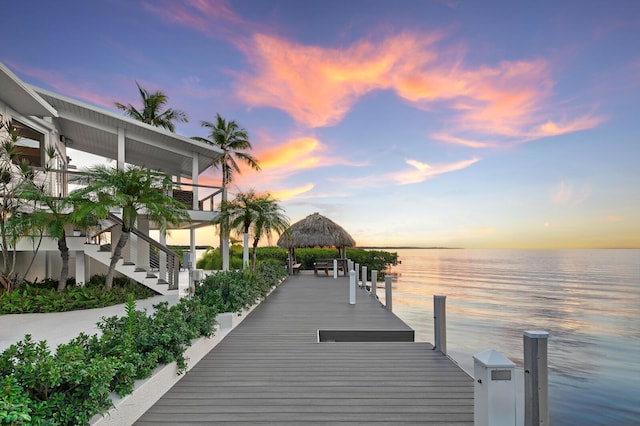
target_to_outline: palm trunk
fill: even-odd
[[[106,278],[105,279],[105,285],[104,289],[107,293],[111,290],[113,283],[113,279],[115,271],[115,267],[118,261],[120,260],[122,251],[124,247],[127,243],[129,239],[130,235],[130,231],[123,228],[122,232],[113,253]]]
[[[254,238],[254,240],[252,248],[252,270],[255,270],[256,264],[257,252],[257,248],[259,240],[259,238]]]
[[[222,270],[225,271],[229,270],[229,265],[230,261],[229,256],[229,247],[228,240],[229,228],[227,220],[223,220],[221,224],[221,242],[220,246],[222,263]],[[226,173],[223,173],[223,186],[222,198],[225,204],[227,200],[226,177]]]
[[[69,266],[69,249],[66,240],[66,235],[63,229],[61,239],[58,239],[58,248],[60,252],[62,263],[59,281],[57,289],[57,292],[61,292],[65,289],[68,276]]]
[[[34,251],[29,264],[25,271],[23,275],[26,279],[34,263],[39,251],[43,238],[43,231],[40,231],[40,234],[38,244]]]

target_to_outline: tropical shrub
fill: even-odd
[[[368,279],[370,279],[371,270],[376,270],[380,272],[386,271],[390,266],[394,266],[398,264],[398,254],[395,252],[390,252],[379,250],[350,249],[346,249],[346,257],[362,266],[367,266],[367,270],[369,275]]]
[[[280,261],[264,261],[259,264],[255,273],[237,272],[220,273],[208,278],[206,285],[199,287],[195,297],[190,300],[184,299],[172,307],[165,302],[155,305],[153,314],[136,310],[134,298],[130,295],[125,307],[126,316],[104,318],[97,324],[103,334],[90,336],[81,334],[67,344],[59,345],[54,354],[47,346],[46,341],[34,342],[28,334],[24,340],[13,345],[0,355],[0,373],[3,378],[0,384],[0,424],[87,425],[94,414],[103,414],[112,406],[111,391],[123,396],[132,391],[135,380],[148,377],[158,365],[176,361],[179,374],[184,372],[187,366],[184,351],[198,336],[212,336],[214,329],[216,312],[236,311],[253,304],[286,276],[286,270]],[[102,290],[100,282],[89,286]]]
[[[236,312],[254,304],[262,297],[286,275],[286,270],[282,264],[277,262],[263,262],[259,264],[256,272],[244,271],[231,271],[221,272],[208,276],[201,285],[196,288],[195,296],[202,300],[203,304],[214,307],[220,312]]]
[[[20,413],[13,413],[24,418],[26,414],[30,417],[29,424],[73,425],[86,424],[95,413],[105,413],[112,405],[109,385],[115,373],[119,361],[114,357],[95,357],[76,341],[58,346],[54,357],[44,341],[34,342],[28,334],[24,340],[11,346],[0,355],[0,372],[5,379],[4,384],[9,388],[7,393],[3,388],[4,406],[20,407]],[[16,420],[15,424],[25,424],[28,422]]]
[[[96,308],[125,303],[130,295],[137,299],[144,299],[158,294],[147,287],[125,278],[118,278],[114,280],[114,286],[111,292],[104,292],[104,275],[94,275],[85,286],[75,286],[72,279],[68,280],[68,284],[62,292],[56,292],[57,280],[48,280],[22,285],[12,292],[0,290],[0,314],[30,313],[63,312],[74,310]]]

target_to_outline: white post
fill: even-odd
[[[355,270],[351,270],[349,273],[350,277],[349,288],[349,302],[352,306],[356,304],[356,274]]]
[[[447,351],[446,344],[446,296],[442,296],[434,295],[434,341],[435,349],[446,355]]]
[[[359,275],[359,271],[360,267],[359,263],[355,263],[354,265],[355,277],[356,285],[359,285],[360,278]]]
[[[367,283],[367,266],[362,266],[362,286],[366,291]]]
[[[547,349],[549,333],[545,331],[534,330],[524,332],[524,355],[525,421],[525,426],[544,426],[549,425],[548,396],[548,380]]]
[[[84,251],[74,251],[75,259],[75,271],[76,285],[80,285],[85,286],[85,258]]]
[[[390,311],[392,311],[392,277],[386,274],[385,279],[385,304],[386,308]]]
[[[515,364],[503,355],[494,350],[489,350],[473,356],[474,362],[474,426],[512,426],[516,424],[516,400],[515,377]]]
[[[372,270],[371,273],[371,294],[372,296],[377,298],[377,275],[378,271],[376,270]]]
[[[124,128],[118,127],[117,130],[117,169],[124,170],[125,166],[125,132]]]
[[[333,278],[336,279],[337,279],[338,275],[338,271],[337,270],[338,266],[338,262],[337,259],[334,259],[333,262]]]
[[[167,254],[163,251],[159,251],[159,282],[167,282]],[[159,242],[161,245],[166,247],[166,233],[161,231],[160,229]],[[174,283],[177,284],[179,283]]]

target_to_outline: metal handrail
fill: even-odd
[[[132,228],[131,233],[135,235],[140,239],[146,242],[151,246],[154,247],[167,255],[168,277],[169,289],[177,289],[179,280],[179,258],[178,254],[164,246],[136,228]],[[121,226],[123,224],[123,220],[111,213],[110,212],[108,218]]]

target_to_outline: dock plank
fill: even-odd
[[[473,425],[473,380],[447,357],[436,351],[430,343],[398,341],[360,341],[318,342],[318,330],[357,330],[370,332],[385,331],[384,337],[395,331],[412,331],[407,325],[362,289],[358,289],[356,306],[348,304],[348,278],[336,279],[302,274],[291,277],[205,357],[137,421],[136,425],[243,424],[354,424],[358,423],[452,425]]]

